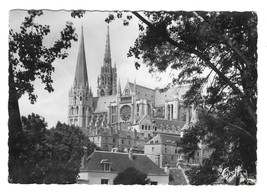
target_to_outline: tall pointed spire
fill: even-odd
[[[110,42],[109,27],[108,25],[107,28],[107,35],[106,42],[105,51],[104,62],[104,66],[111,66],[111,57]]]
[[[86,63],[85,49],[84,42],[83,27],[81,27],[81,36],[79,48],[78,53],[76,68],[74,80],[74,85],[78,87],[85,87],[87,82],[87,86],[88,84],[87,66]]]

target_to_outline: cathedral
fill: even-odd
[[[137,84],[136,80],[133,82],[127,81],[126,85],[122,88],[118,78],[116,64],[112,65],[110,38],[109,27],[107,27],[107,33],[104,58],[100,74],[97,79],[97,96],[93,95],[88,78],[85,51],[83,29],[79,42],[79,46],[76,67],[73,84],[69,92],[69,98],[68,121],[69,125],[75,125],[80,127],[87,137],[103,150],[110,151],[115,148],[123,149],[131,147],[139,151],[143,151],[145,143],[159,133],[163,133],[171,135],[181,135],[184,129],[192,122],[197,121],[196,109],[192,108],[186,108],[183,104],[182,97],[190,86],[178,86],[165,90],[157,88],[153,89],[143,86]]]

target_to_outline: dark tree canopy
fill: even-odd
[[[77,127],[71,126],[58,122],[55,128],[48,130],[44,119],[36,114],[32,114],[27,117],[22,116],[23,131],[21,135],[21,139],[17,146],[22,148],[22,151],[18,154],[24,169],[20,169],[23,174],[21,178],[12,179],[10,182],[15,183],[44,183],[48,184],[52,183],[65,184],[76,183],[81,163],[82,158],[85,152],[84,147],[90,148],[87,155],[89,155],[96,148],[95,144],[89,141]],[[9,178],[14,178],[11,174]]]
[[[26,138],[22,130],[22,125],[18,100],[23,94],[27,93],[32,104],[37,100],[37,96],[34,92],[34,81],[39,79],[45,86],[44,89],[51,93],[54,90],[52,86],[53,81],[51,76],[54,71],[53,62],[57,59],[64,59],[68,56],[67,49],[71,47],[71,41],[77,41],[77,35],[75,34],[75,30],[70,22],[66,22],[66,26],[60,33],[60,38],[53,43],[52,47],[46,47],[43,43],[44,38],[50,33],[50,29],[49,25],[43,25],[36,23],[36,17],[41,17],[43,10],[29,10],[28,13],[21,25],[19,31],[9,30],[9,52],[8,50],[9,58],[9,81],[8,79],[9,89],[8,109],[9,117],[8,125],[9,129],[9,139],[8,143],[9,147],[9,181],[14,182],[26,182],[28,178],[23,178],[24,176],[23,172],[28,168],[24,166],[24,161],[18,157],[24,154],[24,146],[28,145],[24,142]],[[71,12],[72,17],[79,16],[82,11]],[[40,122],[35,128],[42,128],[41,120]],[[40,133],[43,130],[39,129]]]
[[[120,184],[125,185],[134,185],[136,184],[141,185],[145,185],[149,183],[149,180],[147,178],[147,174],[142,172],[138,170],[133,167],[129,167],[121,172],[119,172],[113,182],[115,186]]]
[[[184,152],[189,156],[193,154],[197,147],[197,141],[202,141],[210,147],[213,151],[211,158],[211,163],[216,167],[220,166],[233,168],[238,165],[252,173],[256,172],[257,128],[257,41],[258,37],[257,32],[257,16],[255,12],[213,12],[195,11],[187,12],[183,11],[171,12],[161,11],[159,12],[129,12],[123,14],[136,16],[140,21],[138,25],[140,33],[134,44],[129,50],[128,57],[134,57],[148,66],[151,72],[163,72],[169,67],[177,71],[177,77],[173,78],[172,85],[181,84],[190,84],[190,89],[184,96],[184,102],[187,107],[193,105],[202,113],[198,124],[192,129],[194,132],[186,131],[184,139]],[[110,14],[105,21],[110,22],[115,18],[115,14]],[[122,12],[116,12],[117,18],[122,18]],[[206,173],[209,168],[204,167],[202,173]],[[141,65],[138,62],[134,64],[137,68]],[[203,89],[207,90],[203,94]],[[131,21],[127,18],[128,23]]]

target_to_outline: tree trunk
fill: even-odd
[[[25,174],[23,174],[24,170],[22,160],[21,162],[20,156],[22,149],[20,146],[20,142],[22,138],[23,134],[22,133],[22,126],[19,107],[18,98],[18,96],[15,87],[14,78],[12,70],[12,66],[10,63],[9,68],[9,90],[8,109],[8,113],[9,117],[8,121],[9,135],[8,143],[9,147],[9,159],[8,163],[9,169],[9,182],[14,183],[19,183],[23,182],[23,178],[25,177]]]

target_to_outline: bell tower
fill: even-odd
[[[89,90],[89,85],[87,71],[86,58],[85,54],[84,37],[83,32],[83,28],[82,26],[81,33],[81,38],[80,40],[78,53],[75,73],[73,85],[70,90],[69,93],[69,102],[68,121],[69,125],[74,125],[85,128],[88,124],[89,114],[90,116],[92,105],[93,95],[90,87],[90,89]]]
[[[97,80],[97,96],[99,97],[103,96],[116,95],[117,93],[117,74],[116,63],[113,68],[112,66],[111,51],[110,47],[110,43],[109,26],[107,28],[107,36],[106,40],[105,53],[103,62],[103,66],[101,67],[101,71],[100,75]]]

